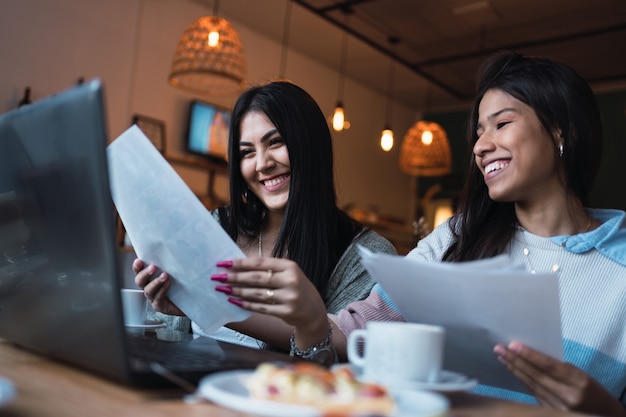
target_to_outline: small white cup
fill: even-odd
[[[147,317],[147,307],[148,303],[143,291],[139,289],[121,289],[122,303],[123,308],[124,322],[126,326],[139,326],[144,325]]]
[[[347,346],[347,352],[350,363],[362,369],[364,379],[373,382],[389,383],[410,382],[437,382],[442,369],[444,349],[445,329],[440,326],[411,323],[391,322],[369,322],[365,329],[354,330],[348,337]],[[362,341],[364,343],[363,354],[361,352]]]

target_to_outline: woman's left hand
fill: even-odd
[[[569,410],[609,416],[626,416],[626,411],[617,398],[610,393],[597,381],[585,372],[569,363],[561,362],[519,343],[514,341],[506,347],[502,345],[496,345],[494,349],[499,361],[505,365],[514,375],[528,387],[540,404],[561,410]]]

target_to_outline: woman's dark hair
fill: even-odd
[[[258,236],[267,216],[267,208],[248,188],[240,170],[241,157],[239,147],[242,120],[250,111],[264,114],[276,128],[287,146],[291,168],[289,196],[283,220],[273,253],[274,257],[286,257],[296,262],[326,301],[327,285],[335,265],[357,233],[363,228],[337,207],[334,181],[332,140],[326,120],[319,106],[306,91],[294,84],[286,81],[277,81],[250,88],[241,95],[234,106],[230,127],[228,155],[231,205],[219,212],[222,225],[234,240],[241,234],[252,238]]]
[[[526,104],[534,110],[543,128],[553,137],[557,131],[561,133],[563,148],[562,157],[557,148],[559,141],[555,140],[555,159],[563,166],[565,174],[565,187],[571,195],[585,204],[600,164],[602,149],[602,129],[600,113],[595,97],[587,83],[570,67],[544,58],[528,57],[512,52],[505,52],[496,55],[486,61],[478,72],[476,96],[470,117],[467,134],[470,150],[477,141],[478,110],[481,101],[487,91],[493,89],[501,90]],[[476,165],[473,153],[465,186],[460,198],[458,210],[450,226],[455,239],[442,259],[449,261],[464,261],[494,256],[503,252],[514,235],[516,222],[514,202],[497,202],[490,199],[482,174]]]

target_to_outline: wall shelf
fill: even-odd
[[[224,163],[215,162],[197,155],[165,155],[166,160],[171,164],[176,165],[181,165],[186,167],[205,171],[208,175],[206,190],[206,195],[198,197],[208,209],[212,209],[221,206],[229,204],[229,201],[219,196],[216,190],[216,177],[220,177],[228,184],[228,166]]]

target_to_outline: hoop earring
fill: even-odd
[[[248,188],[246,188],[246,189],[242,195],[241,196],[242,202],[245,204],[247,204],[248,200]]]
[[[563,146],[562,142],[559,146],[559,155],[562,159],[563,155]]]

